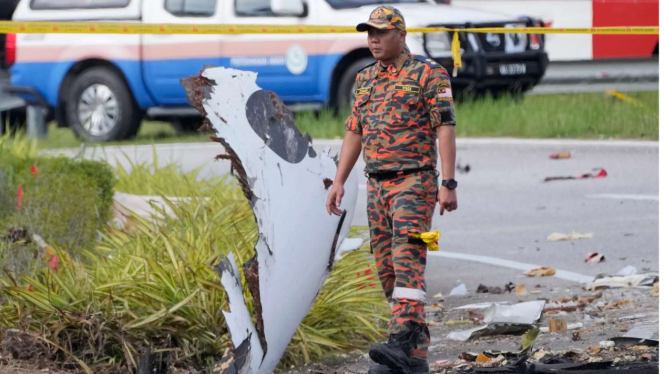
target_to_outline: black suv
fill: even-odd
[[[457,76],[452,79],[453,90],[456,94],[471,93],[491,93],[494,97],[506,92],[519,94],[530,89],[539,82],[545,73],[549,61],[545,48],[543,35],[534,34],[486,33],[460,32],[459,35],[462,52],[462,68],[458,69]],[[452,32],[444,33],[424,33],[424,48],[428,56],[443,65],[452,76],[453,62],[450,50],[450,44],[453,37]],[[451,25],[430,25],[430,27],[466,28],[499,27],[543,27],[543,22],[525,17],[512,22],[490,23],[475,24],[471,23]]]

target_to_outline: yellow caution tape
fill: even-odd
[[[303,25],[248,25],[242,24],[234,25],[204,24],[156,24],[134,23],[94,22],[34,22],[0,21],[0,33],[80,33],[87,34],[91,33],[100,34],[266,34],[310,34],[333,33],[357,33],[355,26],[325,26]],[[656,35],[660,32],[658,27],[607,27],[585,28],[546,28],[538,27],[516,28],[471,28],[465,29],[434,27],[428,28],[409,28],[409,32],[427,33],[448,31],[453,32],[476,32],[554,34],[603,34]]]
[[[411,233],[412,237],[423,240],[427,245],[428,251],[439,251],[438,241],[440,237],[440,232],[441,231],[437,230],[432,232],[418,233]]]
[[[500,27],[494,28],[488,27],[486,28],[445,29],[438,29],[437,31],[471,32],[478,33],[517,33],[540,34],[585,34],[608,35],[659,35],[659,27],[606,27],[584,28],[557,28],[537,27],[515,28],[504,28]],[[419,29],[409,29],[410,32],[435,32],[433,28],[423,28]]]
[[[0,21],[0,34],[17,33],[23,34],[31,33],[36,34],[53,33],[96,34],[311,34],[354,33],[358,32],[354,26],[324,26],[302,25],[234,25],[200,24],[155,24],[133,23],[95,22],[32,22]],[[438,27],[410,28],[409,32],[425,33],[444,32],[454,32],[451,46],[454,65],[453,76],[457,76],[457,71],[462,65],[459,37],[459,32],[492,33],[564,34],[628,35],[659,35],[659,27],[606,27],[584,28],[546,28],[542,27],[508,28],[499,27],[493,28],[468,28],[464,29]]]

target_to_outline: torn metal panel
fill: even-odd
[[[502,305],[493,303],[485,313],[483,320],[484,325],[471,329],[460,331],[455,331],[448,334],[447,339],[457,341],[464,341],[488,335],[521,334],[531,329],[534,324],[541,318],[542,311],[545,305],[545,300],[534,301],[521,303],[513,305]]]
[[[217,269],[221,274],[221,282],[227,294],[230,312],[222,311],[228,326],[232,342],[235,349],[233,362],[227,366],[225,373],[237,372],[238,373],[251,373],[249,363],[260,360],[264,353],[257,331],[253,323],[249,312],[245,304],[242,286],[240,282],[240,276],[232,252],[217,265]],[[243,352],[242,360],[237,352]]]
[[[658,320],[637,325],[620,337],[611,338],[610,340],[614,342],[619,346],[626,346],[641,345],[654,346],[659,345],[659,327]]]
[[[594,291],[595,290],[611,288],[650,288],[659,280],[659,274],[656,272],[649,272],[649,273],[629,275],[627,276],[600,276],[586,286],[585,289]]]
[[[295,126],[293,116],[275,94],[262,90],[256,83],[257,73],[224,68],[207,68],[197,77],[182,80],[193,105],[205,114],[217,136],[213,138],[224,146],[227,153],[217,157],[232,161],[233,171],[252,207],[258,225],[259,237],[255,245],[256,257],[243,267],[254,301],[256,326],[252,321],[243,297],[239,274],[231,253],[220,268],[222,275],[222,284],[229,296],[230,311],[224,313],[236,352],[233,364],[224,365],[224,372],[270,373],[274,370],[302,320],[307,314],[339,254],[347,236],[356,203],[358,182],[356,174],[352,172],[345,185],[345,195],[341,208],[346,213],[341,217],[326,214],[325,204],[330,184],[336,173],[336,159],[330,156],[328,148],[318,155],[313,149],[311,137],[302,134]],[[243,363],[238,356],[238,348],[244,343],[249,347],[243,353]]]

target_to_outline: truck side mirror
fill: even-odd
[[[302,0],[270,0],[270,5],[273,12],[278,15],[293,16],[299,16],[303,15],[304,11],[304,5]]]

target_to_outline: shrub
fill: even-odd
[[[89,248],[94,246],[96,233],[111,219],[115,178],[113,171],[106,163],[84,160],[75,160],[64,157],[37,156],[30,145],[31,141],[19,137],[11,143],[6,136],[0,139],[0,189],[2,197],[0,201],[0,238],[4,235],[9,228],[21,228],[28,229],[30,233],[42,236],[49,243],[66,247],[73,255],[81,248]],[[18,191],[20,185],[23,194],[22,201],[19,202]],[[36,176],[32,171],[33,166],[36,170]]]

